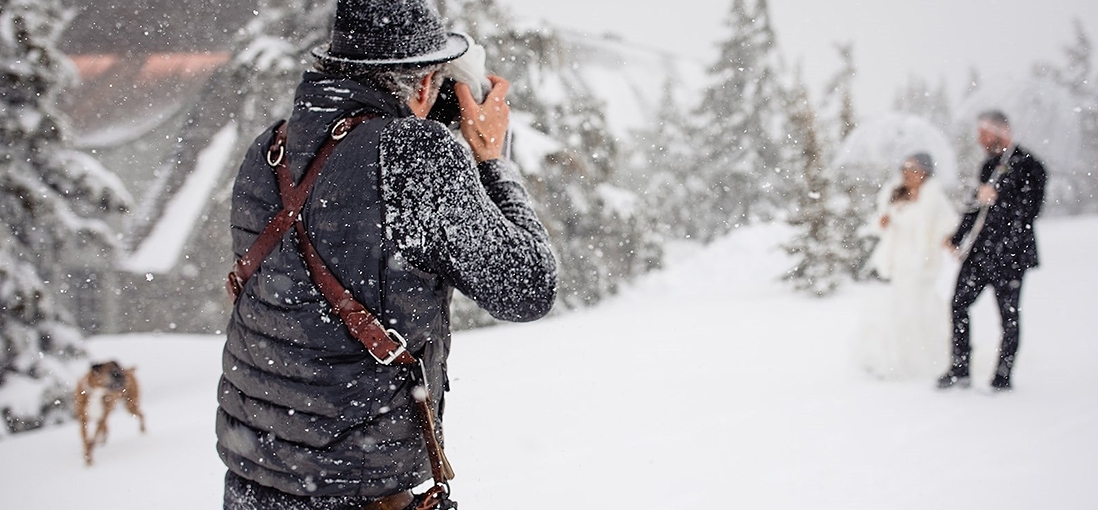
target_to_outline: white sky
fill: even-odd
[[[1093,44],[1098,45],[1098,0],[916,0],[905,2],[890,0],[770,0],[770,12],[782,54],[792,63],[801,62],[809,83],[819,87],[840,65],[833,42],[853,42],[858,73],[856,89],[859,114],[876,115],[889,110],[895,91],[915,74],[935,84],[944,78],[951,94],[959,94],[969,76],[969,70],[976,66],[985,83],[1015,70],[1028,75],[1031,65],[1040,60],[1062,63],[1062,47],[1074,41],[1073,18],[1081,19]],[[715,57],[716,43],[727,34],[723,24],[732,0],[679,0],[672,2],[623,3],[618,0],[497,0],[519,18],[549,21],[553,24],[595,34],[614,33],[627,40],[670,50],[709,65]]]

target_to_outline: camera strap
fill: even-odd
[[[375,116],[371,114],[339,120],[334,126],[331,133],[307,168],[301,182],[295,184],[290,173],[286,156],[287,122],[282,120],[274,129],[273,138],[266,155],[266,162],[275,170],[278,177],[284,208],[274,216],[241,258],[237,259],[232,270],[227,276],[226,289],[235,304],[244,285],[258,269],[262,262],[278,244],[300,214],[309,194],[328,158],[342,139],[356,126]],[[285,189],[281,188],[284,181],[288,181],[288,185]]]

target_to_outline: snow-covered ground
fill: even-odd
[[[743,229],[705,249],[678,249],[671,265],[604,306],[532,324],[500,327],[456,334],[446,419],[449,455],[456,469],[455,498],[466,509],[626,508],[645,509],[727,508],[770,509],[1098,509],[1098,350],[1094,255],[1098,250],[1098,217],[1043,220],[1037,227],[1044,265],[1026,280],[1021,349],[1013,393],[993,395],[978,389],[943,393],[931,389],[931,381],[879,382],[857,371],[848,353],[867,289],[856,285],[825,301],[796,295],[773,280],[789,263],[773,247],[788,231],[774,227]],[[111,418],[111,435],[90,469],[83,466],[75,423],[0,440],[0,507],[16,509],[109,508],[120,510],[220,508],[223,468],[214,451],[213,420],[221,340],[211,336],[129,335],[93,338],[88,346],[97,359],[115,358],[138,369],[149,433],[140,436],[135,421],[119,409]],[[975,376],[982,385],[990,376],[999,329],[993,300],[986,294],[974,309]]]

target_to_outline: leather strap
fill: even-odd
[[[339,121],[308,167],[300,183],[295,183],[285,158],[286,122],[279,123],[267,156],[268,163],[275,168],[277,181],[284,207],[269,223],[229,274],[226,286],[235,303],[247,281],[266,257],[281,240],[292,223],[295,227],[298,249],[305,262],[313,281],[353,336],[363,344],[371,355],[381,364],[418,365],[422,386],[427,390],[421,395],[415,395],[418,419],[426,445],[436,490],[448,490],[447,482],[455,477],[435,432],[435,419],[425,371],[421,363],[408,351],[406,343],[397,331],[385,329],[377,318],[357,300],[338,280],[316,250],[301,219],[301,211],[321,170],[339,142],[355,127],[375,115],[368,114]],[[410,501],[396,508],[402,509],[408,506]],[[376,507],[380,510],[388,507]]]
[[[408,365],[417,363],[416,359],[406,350],[406,345],[393,340],[377,318],[358,301],[338,280],[331,272],[319,255],[310,239],[302,221],[294,221],[298,242],[298,248],[304,259],[314,282],[334,310],[341,318],[352,335],[361,342],[378,362],[386,365],[391,364]]]
[[[294,224],[297,237],[297,247],[308,267],[311,278],[333,309],[340,317],[352,335],[361,342],[378,362],[387,365],[419,365],[421,384],[428,389],[421,397],[416,395],[417,414],[426,445],[433,476],[436,483],[444,483],[455,476],[435,433],[435,418],[426,376],[422,366],[412,354],[406,350],[407,346],[397,332],[385,329],[377,318],[347,290],[330,270],[317,251],[299,214]],[[278,181],[286,207],[291,207],[292,177],[286,169],[278,168]],[[401,342],[394,341],[392,337],[397,337]]]
[[[291,225],[296,225],[299,250],[306,262],[314,282],[345,324],[352,335],[361,342],[378,362],[384,364],[414,364],[417,360],[406,351],[403,342],[394,341],[377,318],[355,299],[330,271],[313,246],[301,221],[301,211],[322,169],[340,141],[354,128],[376,115],[367,114],[343,119],[334,125],[331,134],[319,149],[299,183],[295,183],[285,154],[286,134],[286,121],[279,124],[267,154],[268,163],[274,166],[283,207],[267,225],[229,274],[226,285],[235,302],[248,279],[252,277],[264,259],[279,243]]]
[[[284,206],[266,226],[242,257],[235,262],[234,267],[227,277],[226,289],[235,303],[243,289],[245,283],[250,279],[266,257],[281,241],[283,236],[298,217],[319,174],[337,145],[354,127],[376,115],[367,114],[343,119],[336,123],[330,135],[311,162],[299,184],[294,184],[288,166],[288,160],[285,156],[286,150],[286,121],[281,122],[276,128],[274,138],[268,149],[267,160],[279,175],[279,184]],[[288,179],[288,186],[283,186],[284,179]]]
[[[261,263],[279,242],[292,223],[298,211],[288,210],[284,207],[267,225],[241,258],[235,261],[233,268],[227,276],[226,289],[234,304],[238,300],[245,284],[258,268]],[[275,135],[269,148],[267,156],[268,163],[277,168],[281,164],[285,164],[286,121],[281,121],[275,129]],[[277,147],[278,153],[277,161],[271,159],[271,154]]]

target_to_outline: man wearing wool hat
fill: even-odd
[[[548,313],[556,297],[556,264],[545,229],[534,213],[519,175],[501,156],[510,113],[505,98],[509,85],[503,78],[490,77],[491,89],[479,104],[464,84],[455,86],[461,109],[460,129],[466,148],[442,124],[426,119],[437,96],[446,64],[469,50],[468,38],[445,31],[438,13],[424,0],[339,0],[330,43],[313,51],[315,70],[305,72],[295,95],[294,111],[283,128],[274,126],[258,136],[244,159],[234,185],[231,220],[234,253],[238,261],[228,282],[236,303],[227,330],[216,425],[218,453],[227,467],[224,500],[225,509],[357,509],[452,508],[452,503],[432,487],[432,499],[412,495],[411,489],[437,476],[439,453],[428,436],[442,436],[443,393],[449,386],[446,365],[451,343],[449,302],[455,288],[500,320],[532,321]],[[378,353],[378,343],[367,342],[344,311],[356,303],[378,319],[383,337],[395,347]],[[298,189],[308,193],[298,215],[291,208]],[[294,232],[274,228],[284,211]]]

